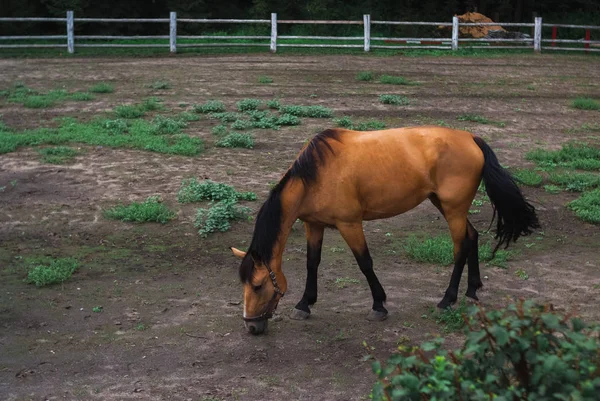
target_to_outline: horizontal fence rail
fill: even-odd
[[[365,14],[362,20],[278,20],[276,13],[271,14],[271,19],[227,19],[177,18],[176,12],[171,12],[168,18],[75,18],[73,11],[67,11],[66,18],[40,18],[36,17],[0,18],[0,22],[54,22],[65,23],[66,35],[9,35],[0,37],[0,48],[67,48],[69,53],[74,53],[76,47],[85,48],[164,48],[168,46],[171,53],[177,53],[177,48],[242,46],[247,47],[269,47],[271,52],[276,52],[278,47],[319,48],[361,48],[366,52],[376,49],[431,49],[458,50],[459,48],[532,49],[537,52],[544,50],[558,50],[596,52],[600,51],[600,40],[591,40],[591,30],[600,30],[600,26],[542,23],[542,18],[536,17],[533,23],[468,22],[460,22],[458,17],[454,16],[451,22],[394,21],[372,20],[370,15]],[[142,23],[169,24],[169,35],[75,35],[75,25],[83,23],[115,23],[119,24]],[[177,24],[241,24],[270,25],[271,35],[177,35]],[[363,36],[328,36],[278,35],[278,24],[313,25],[363,25]],[[372,25],[381,26],[430,26],[438,28],[451,28],[451,38],[429,37],[420,38],[371,36]],[[504,27],[532,28],[531,36],[519,33],[495,33],[482,38],[460,37],[460,27],[490,27]],[[558,39],[558,28],[584,30],[586,36],[582,39]],[[131,41],[144,40],[169,41],[161,43],[93,43],[99,40],[104,41],[124,40]],[[36,40],[57,41],[66,39],[66,43],[23,43],[18,41],[31,41]],[[552,28],[552,39],[542,38],[542,28]],[[289,43],[294,40],[302,40],[313,41],[317,43]],[[563,47],[556,44],[579,45],[582,47]],[[178,43],[178,40],[192,41],[196,40],[205,42],[186,42]],[[323,41],[334,41],[338,43],[318,43]],[[250,41],[252,42],[230,42],[235,40]],[[3,41],[14,41],[17,43],[1,43]]]

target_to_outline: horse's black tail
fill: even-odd
[[[497,214],[497,226],[496,237],[499,241],[494,250],[494,254],[501,245],[508,247],[511,241],[515,242],[521,236],[532,234],[532,229],[539,228],[540,226],[534,207],[526,201],[521,191],[510,173],[501,166],[494,152],[484,140],[475,136],[474,140],[483,152],[485,162],[483,168],[482,174],[487,193],[494,209],[493,221]]]

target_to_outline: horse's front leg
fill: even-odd
[[[309,223],[305,223],[305,229],[307,241],[307,274],[305,290],[301,300],[299,301],[290,317],[297,320],[306,319],[311,315],[310,306],[315,304],[317,300],[317,277],[318,269],[321,259],[321,255],[324,232],[324,226]]]

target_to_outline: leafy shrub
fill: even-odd
[[[225,106],[221,101],[212,100],[200,105],[194,105],[193,108],[195,112],[200,113],[212,113],[223,112],[226,110]]]
[[[232,186],[222,183],[218,183],[211,180],[206,180],[200,183],[194,178],[187,180],[183,180],[182,185],[178,193],[178,201],[181,203],[190,203],[209,200],[212,201],[219,201],[227,199],[242,200],[248,200],[253,201],[257,199],[256,193],[250,192],[239,192]]]
[[[261,101],[257,99],[252,99],[246,98],[248,99],[243,99],[237,102],[236,107],[237,105],[237,109],[241,112],[244,112],[253,110],[257,110],[260,107]]]
[[[30,96],[25,99],[22,105],[27,108],[46,108],[54,106],[56,100],[47,96],[37,95],[33,95],[35,96]]]
[[[251,120],[250,124],[252,128],[267,129],[272,129],[277,130],[280,128],[280,124],[278,122],[280,118],[276,115],[267,111],[262,111],[255,110],[247,112],[247,113]],[[299,124],[299,121],[296,117],[296,119]],[[287,119],[291,122],[292,120]]]
[[[235,121],[231,124],[231,128],[235,130],[245,130],[253,128],[254,125],[252,121],[240,119]]]
[[[534,171],[529,169],[519,169],[514,172],[513,175],[516,180],[524,185],[536,187],[542,184],[543,178],[541,175]]]
[[[171,118],[160,115],[158,115],[152,120],[152,124],[156,125],[157,134],[177,134],[181,132],[181,129],[187,127],[187,123],[184,121]]]
[[[59,146],[55,147],[38,149],[38,153],[42,156],[42,161],[52,164],[63,164],[68,162],[72,160],[78,153],[75,149],[65,146]]]
[[[120,105],[115,107],[115,112],[118,117],[128,119],[134,119],[143,117],[145,114],[145,110],[138,105]]]
[[[403,96],[386,94],[382,94],[379,98],[380,102],[384,104],[397,105],[409,105],[410,101],[407,97]]]
[[[351,118],[347,116],[345,116],[341,118],[334,119],[334,123],[336,126],[348,129],[353,129],[354,124]]]
[[[228,134],[229,131],[228,130],[226,125],[220,124],[221,125],[214,126],[211,130],[212,134],[219,136],[223,136]]]
[[[372,400],[448,400],[574,400],[589,401],[596,400],[600,390],[600,328],[595,325],[586,325],[581,319],[553,311],[552,307],[535,305],[530,301],[520,301],[504,309],[487,311],[481,307],[472,307],[466,321],[466,340],[460,349],[449,351],[442,349],[443,338],[409,349],[405,346],[399,346],[400,353],[392,355],[385,365],[378,361],[373,362],[373,370],[378,379],[372,391]]]
[[[128,129],[128,125],[126,121],[121,119],[116,119],[114,120],[105,120],[100,122],[99,124],[104,128],[105,128],[112,133],[117,135],[122,134]]]
[[[356,75],[356,79],[360,81],[371,81],[373,80],[373,76],[372,72],[368,71],[361,71]]]
[[[293,115],[289,114],[283,114],[277,118],[276,123],[277,125],[284,126],[294,126],[299,125],[301,124],[301,120],[297,117]]]
[[[264,84],[268,84],[273,83],[273,79],[271,77],[267,76],[259,76],[258,81],[260,83]]]
[[[49,265],[38,265],[34,266],[29,270],[26,282],[35,284],[38,287],[40,287],[63,282],[69,279],[78,268],[78,264],[76,260],[69,258],[59,258],[51,261]]]
[[[164,224],[170,220],[174,219],[176,216],[175,212],[171,211],[167,206],[160,202],[158,196],[150,196],[143,203],[134,202],[126,206],[124,205],[120,205],[105,211],[104,214],[106,218],[119,220],[127,222],[157,222]]]
[[[443,332],[448,333],[458,331],[464,327],[465,323],[464,315],[468,312],[468,308],[465,297],[463,297],[458,304],[454,309],[450,308],[450,307],[444,310],[434,312],[433,316],[435,319],[437,324],[443,325]]]
[[[271,99],[273,100],[268,100],[266,104],[269,109],[280,109],[281,105],[279,100],[277,99]]]
[[[280,111],[284,114],[290,114],[298,117],[321,118],[329,118],[333,116],[333,111],[330,109],[319,105],[311,106],[289,105],[284,105],[286,106],[281,106]]]
[[[200,120],[200,116],[196,114],[189,112],[186,111],[179,114],[180,121],[181,120],[188,122],[194,121],[198,121]]]
[[[600,102],[597,101],[591,98],[590,98],[579,97],[572,101],[572,107],[577,109],[588,110],[600,110]]]
[[[231,225],[231,221],[245,219],[247,218],[250,212],[249,208],[238,205],[236,200],[229,198],[230,199],[225,199],[217,203],[208,209],[198,208],[196,219],[194,224],[199,230],[199,234],[203,237],[207,237],[210,233],[219,232],[224,232],[230,229]]]
[[[103,82],[99,82],[101,83],[96,84],[89,88],[89,92],[98,93],[110,93],[114,92],[114,86],[111,84]]]
[[[221,139],[215,144],[217,147],[236,148],[246,148],[250,149],[254,147],[254,140],[252,136],[248,134],[234,133],[230,133]]]
[[[584,221],[595,224],[600,224],[600,188],[599,188],[592,191],[585,193],[579,198],[569,203],[568,208],[574,211],[577,217]]]

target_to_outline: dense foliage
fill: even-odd
[[[461,349],[452,351],[441,349],[442,339],[410,349],[400,346],[401,352],[392,356],[384,366],[378,360],[372,364],[378,379],[372,394],[374,400],[494,400],[498,401],[535,400],[597,400],[600,393],[600,327],[587,325],[579,318],[555,312],[551,306],[539,306],[530,301],[520,301],[504,309],[487,311],[482,308],[473,307],[466,318],[466,339]]]

